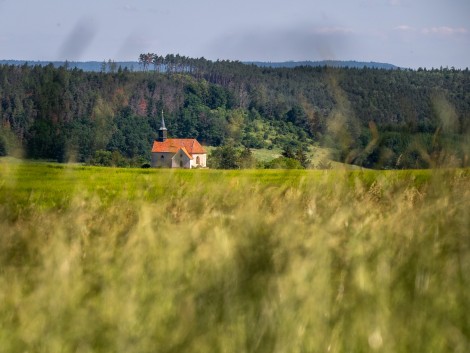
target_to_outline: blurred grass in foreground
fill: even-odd
[[[0,167],[0,352],[373,352],[470,352],[470,170],[376,172],[372,171],[186,171],[97,168],[51,164],[15,163],[3,160]]]

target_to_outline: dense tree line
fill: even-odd
[[[0,155],[23,150],[26,157],[89,162],[105,151],[133,160],[148,160],[152,142],[159,127],[162,111],[171,137],[194,137],[205,144],[214,146],[229,145],[239,149],[280,147],[297,151],[310,144],[315,143],[332,148],[335,159],[368,167],[385,168],[429,167],[443,165],[468,165],[470,120],[470,75],[469,71],[444,68],[428,70],[396,70],[318,67],[266,68],[229,61],[210,61],[203,58],[195,59],[174,55],[161,56],[149,53],[140,55],[139,61],[146,71],[137,73],[121,67],[109,72],[86,72],[65,67],[0,65]]]

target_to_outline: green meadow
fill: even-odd
[[[347,170],[253,170],[233,171],[211,170],[165,170],[106,168],[0,159],[0,352],[416,352],[470,352],[470,169],[385,171]]]

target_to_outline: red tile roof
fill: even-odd
[[[163,153],[167,152],[176,153],[180,148],[184,148],[188,153],[189,155],[196,154],[205,154],[206,152],[196,139],[177,139],[169,138],[163,142],[155,141],[152,148],[152,152],[157,152]]]

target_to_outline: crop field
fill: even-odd
[[[470,352],[470,169],[397,171],[307,171],[252,170],[240,171],[202,170],[163,170],[104,168],[0,159],[0,352],[344,352]]]

